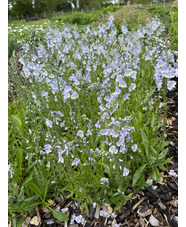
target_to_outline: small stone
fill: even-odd
[[[161,184],[159,184],[160,191],[161,190],[164,194],[165,191],[164,186]]]
[[[30,224],[33,225],[38,226],[39,224],[39,220],[37,216],[35,216],[31,219]]]
[[[176,191],[178,191],[178,186],[176,184],[169,181],[167,181],[167,183],[170,187]]]
[[[138,215],[141,217],[145,217],[152,214],[152,210],[151,210],[146,206],[141,209],[137,211]]]
[[[99,218],[100,207],[101,209],[100,205],[97,205],[96,210],[94,217],[97,219]]]
[[[175,216],[174,219],[177,223],[178,221],[178,216]]]
[[[30,224],[31,217],[26,217],[24,221],[25,224],[28,225]]]
[[[89,214],[90,220],[92,220],[94,216],[95,210],[95,209],[92,205],[90,206],[89,207]]]
[[[164,195],[160,195],[161,199],[163,199],[165,201],[170,201],[172,197],[171,196],[170,194],[162,194]]]
[[[159,226],[159,222],[152,214],[149,219],[150,224],[153,226]]]
[[[161,202],[158,202],[158,204],[162,210],[166,210],[166,206]]]
[[[175,201],[171,201],[170,204],[171,204],[175,207],[177,208],[178,206],[178,200],[173,200]]]
[[[159,197],[158,193],[153,189],[150,187],[146,187],[146,188],[150,193],[152,196],[158,199]]]
[[[143,227],[145,226],[145,222],[143,218],[140,217],[139,222],[140,226]]]

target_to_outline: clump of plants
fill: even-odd
[[[149,13],[145,10],[141,11],[141,10],[129,7],[125,7],[125,8],[118,10],[113,13],[114,17],[114,22],[117,28],[119,34],[120,32],[121,34],[121,25],[122,25],[124,20],[125,20],[127,27],[130,31],[134,29],[134,30],[137,29],[140,24],[143,25],[145,25],[149,19],[150,20],[152,17],[150,13]],[[103,23],[109,18],[109,14],[107,14],[106,17],[102,18],[98,21],[95,24],[96,27],[98,23]]]
[[[120,6],[115,6],[109,5],[111,6],[105,7],[101,10],[89,13],[81,12],[74,12],[71,14],[65,15],[61,15],[51,18],[52,21],[56,21],[57,20],[61,22],[72,24],[83,25],[87,25],[100,19],[101,17],[109,12],[115,12],[117,10],[123,8]]]
[[[117,34],[114,16],[110,15],[108,21],[91,29],[87,27],[83,32],[79,32],[78,27],[69,27],[64,24],[62,29],[49,27],[44,38],[45,45],[40,41],[36,47],[29,43],[25,43],[22,47],[22,54],[18,56],[23,70],[17,68],[16,60],[14,56],[10,60],[11,66],[9,70],[12,80],[19,75],[13,94],[13,101],[9,106],[9,213],[12,219],[22,215],[21,222],[28,213],[34,214],[36,206],[41,205],[50,209],[54,217],[61,221],[69,220],[74,221],[73,216],[70,220],[63,212],[54,210],[49,205],[49,199],[59,195],[63,197],[65,192],[68,198],[72,198],[81,206],[81,210],[88,212],[88,205],[93,203],[100,204],[104,202],[114,205],[115,210],[121,207],[123,203],[131,198],[133,190],[139,190],[151,185],[161,177],[165,177],[160,172],[171,159],[166,158],[167,151],[166,147],[168,143],[164,141],[166,117],[162,121],[160,113],[164,112],[166,116],[166,93],[177,85],[173,78],[177,75],[177,62],[174,58],[174,53],[167,47],[166,40],[160,38],[164,28],[158,19],[149,20],[145,25],[141,25],[135,30],[130,31],[125,23],[121,24],[121,34]],[[154,92],[158,92],[157,98],[153,98]]]

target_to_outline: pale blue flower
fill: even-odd
[[[102,135],[106,135],[107,136],[109,132],[109,130],[107,129],[103,129],[101,130],[100,131],[101,136]]]
[[[50,162],[48,162],[46,166],[48,168],[50,168]]]
[[[49,220],[48,222],[47,220],[47,225],[51,225],[55,222],[53,220]]]
[[[66,213],[68,210],[68,208],[65,208],[61,209],[61,211],[62,213]]]
[[[124,144],[124,138],[120,138],[118,142],[115,144],[118,146],[120,146]]]
[[[59,154],[58,158],[59,157],[58,163],[59,162],[64,163],[64,158]]]
[[[45,150],[47,154],[53,151],[50,149],[53,147],[49,144],[45,144],[47,145],[44,145],[44,150]]]
[[[105,184],[108,185],[109,183],[109,182],[108,178],[100,178],[100,180],[101,184]]]
[[[147,185],[148,183],[150,187],[151,186],[153,182],[153,180],[152,179],[149,179],[146,181]]]
[[[115,138],[116,138],[120,135],[118,133],[113,130],[112,133],[110,133],[111,136]]]
[[[77,134],[78,137],[83,138],[84,136],[84,132],[81,130],[79,130]]]
[[[156,84],[158,88],[158,90],[160,90],[162,86],[163,83],[161,79],[159,78],[156,79]]]
[[[77,166],[80,161],[80,159],[76,158],[71,164],[72,166],[76,165]]]
[[[168,81],[167,84],[167,88],[168,90],[172,90],[176,85],[176,81]]]
[[[127,101],[125,100],[129,99],[130,94],[126,93],[128,94],[125,94],[123,97],[124,101]]]
[[[9,163],[8,165],[8,171],[10,174],[10,178],[14,177],[13,176],[13,171],[12,167],[10,167]]]
[[[71,96],[71,99],[77,99],[79,96],[77,92],[73,92]]]
[[[109,152],[112,154],[117,154],[118,152],[118,150],[115,145],[113,145],[109,148]]]
[[[126,81],[125,83],[122,79],[119,83],[119,87],[125,88],[126,87],[127,87]]]
[[[109,102],[110,100],[110,96],[105,96],[104,99],[105,101]]]
[[[35,68],[35,64],[32,62],[28,64],[27,67],[31,69],[34,69]]]
[[[46,122],[45,122],[47,126],[50,126],[48,127],[52,128],[52,121],[51,121],[48,119],[46,119]]]
[[[65,101],[67,98],[70,98],[70,93],[68,92],[65,92],[63,93],[64,97]]]
[[[127,176],[129,174],[129,170],[126,168],[124,168],[123,172],[123,176]]]
[[[22,62],[20,63],[24,65],[24,59],[23,58],[19,58],[19,61]]]
[[[106,217],[109,218],[110,216],[110,214],[104,210],[100,210],[100,216]]]
[[[135,83],[131,83],[129,89],[129,91],[135,90],[136,86],[136,84]]]
[[[131,148],[135,153],[137,149],[137,145],[135,143],[132,147],[131,145]]]
[[[175,177],[179,176],[173,171],[175,170],[170,170],[169,173],[171,176]]]
[[[102,103],[99,107],[101,111],[107,110],[106,109],[103,105]]]

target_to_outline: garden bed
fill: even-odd
[[[83,33],[78,31],[77,27],[68,28],[64,25],[63,29],[49,27],[43,39],[34,44],[34,33],[32,41],[24,45],[21,52],[11,58],[9,64],[9,159],[9,208],[10,216],[21,216],[19,223],[24,222],[23,226],[33,225],[38,226],[130,226],[177,226],[177,219],[177,97],[177,66],[176,53],[166,48],[167,44],[163,37],[159,38],[165,29],[157,19],[148,22],[137,29],[130,31],[124,23],[118,35],[114,22],[114,18],[111,14],[107,21],[95,28],[86,28]]]

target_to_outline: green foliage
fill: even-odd
[[[98,13],[93,13],[89,14],[82,12],[74,12],[74,13],[64,16],[63,15],[61,16],[53,17],[52,20],[56,20],[61,21],[65,23],[76,24],[86,25],[91,23],[96,20],[97,14]]]
[[[122,9],[118,8],[120,9],[115,8],[116,10],[113,11],[114,19],[115,19],[114,22],[117,28],[119,35],[121,32],[121,23],[122,25],[124,20],[129,30],[137,29],[140,24],[144,26],[151,17],[151,14],[149,13],[145,10],[141,11],[141,10],[129,7],[126,7]],[[99,23],[103,23],[108,19],[109,15],[108,13],[105,18],[104,16],[104,19],[100,19],[98,22],[94,22],[96,27]],[[114,7],[112,7],[113,10]],[[107,8],[109,8],[108,6]]]
[[[61,21],[65,23],[81,25],[87,25],[93,23],[91,22],[95,22],[99,19],[105,14],[109,13],[114,12],[117,10],[123,8],[119,6],[109,6],[106,8],[101,9],[103,10],[88,13],[82,12],[75,12],[71,14],[62,15],[56,16],[51,18],[52,21],[57,21],[55,20]]]
[[[10,2],[13,8],[10,10],[9,11],[9,15],[14,16],[20,15],[20,16],[24,15],[22,16],[32,15],[34,11],[32,4],[32,1],[30,0],[12,0],[8,1]]]
[[[178,50],[178,4],[177,6],[173,6],[172,8],[171,15],[171,25],[169,29],[169,31],[172,37],[172,39],[171,43],[175,45],[173,48],[174,50]]]
[[[120,6],[115,6],[117,5],[114,6],[110,5],[108,6],[103,8],[101,11],[103,14],[106,14],[110,12],[111,13],[116,12],[114,11],[119,10],[123,8]]]
[[[8,41],[8,57],[11,57],[14,51],[17,52],[19,49],[18,44],[15,42],[17,41],[15,41],[11,38],[9,38]]]
[[[49,207],[50,211],[51,209],[52,214],[55,218],[61,222],[69,220],[69,218],[63,213],[59,211],[54,210]]]
[[[161,20],[165,27],[165,32],[167,33],[169,30],[170,24],[171,22],[170,17],[171,7],[169,6],[164,8],[163,6],[155,5],[156,4],[152,4],[148,6],[147,11],[151,13],[154,16],[156,16]]]
[[[61,221],[69,220],[62,212],[52,210],[46,200],[61,195],[65,191],[69,193],[67,198],[72,198],[81,204],[81,210],[88,210],[88,205],[95,201],[98,205],[104,202],[113,204],[118,208],[132,197],[132,193],[128,194],[128,189],[132,188],[136,190],[142,189],[148,185],[147,180],[157,181],[161,175],[158,168],[165,168],[164,165],[171,160],[166,158],[167,152],[165,140],[160,133],[160,102],[160,98],[154,98],[153,95],[156,90],[156,86],[153,76],[155,72],[156,57],[149,60],[144,59],[150,48],[155,48],[155,42],[149,38],[148,43],[144,37],[137,39],[134,35],[139,25],[146,23],[145,19],[151,16],[137,9],[126,9],[121,11],[113,7],[108,7],[101,12],[92,14],[78,13],[53,18],[50,24],[50,29],[43,27],[43,39],[38,30],[35,37],[39,37],[34,44],[28,41],[28,47],[27,52],[11,57],[9,73],[12,77],[16,93],[12,103],[9,103],[9,201],[9,213],[15,217],[15,212],[20,212],[24,215],[29,212],[33,214],[36,206],[41,205],[50,209],[54,217]],[[99,100],[100,92],[104,92],[104,96],[112,94],[116,95],[113,90],[116,85],[115,74],[107,71],[116,55],[122,62],[120,69],[122,74],[126,73],[126,59],[130,62],[136,55],[135,45],[140,43],[138,58],[139,62],[135,69],[136,78],[128,76],[123,77],[128,87],[135,80],[136,90],[131,90],[127,87],[120,87],[120,95],[113,99],[107,108],[105,99],[101,100],[106,108],[104,114],[108,113],[113,117],[112,121],[108,118],[103,118]],[[79,30],[77,26],[65,26],[60,21],[83,25],[92,23],[98,15],[107,14],[109,10],[114,12],[114,24],[110,25],[106,22],[97,33],[95,24],[85,32],[84,29]],[[118,137],[109,135],[106,142],[105,136],[100,133],[100,129],[110,129],[110,127],[126,134],[124,151],[111,152],[111,145],[116,144],[119,151]],[[124,45],[126,34],[120,34],[123,19],[129,23],[128,27],[131,31],[128,37],[131,43],[125,43],[128,47]],[[67,84],[78,93],[78,98],[74,99],[72,95],[66,101],[64,89]],[[30,76],[24,67],[21,72],[16,61],[18,57],[24,66],[30,71]],[[80,129],[87,135],[90,128],[92,134],[81,137],[78,133]],[[130,100],[125,100],[122,96],[130,91]],[[74,75],[79,75],[78,79],[73,82]],[[35,71],[33,64],[42,71]],[[95,127],[99,119],[100,128]],[[137,150],[132,148],[135,143]],[[108,80],[110,84],[105,89]],[[164,93],[161,89],[158,94]],[[134,50],[128,51],[134,46]],[[101,52],[102,48],[106,52]]]

